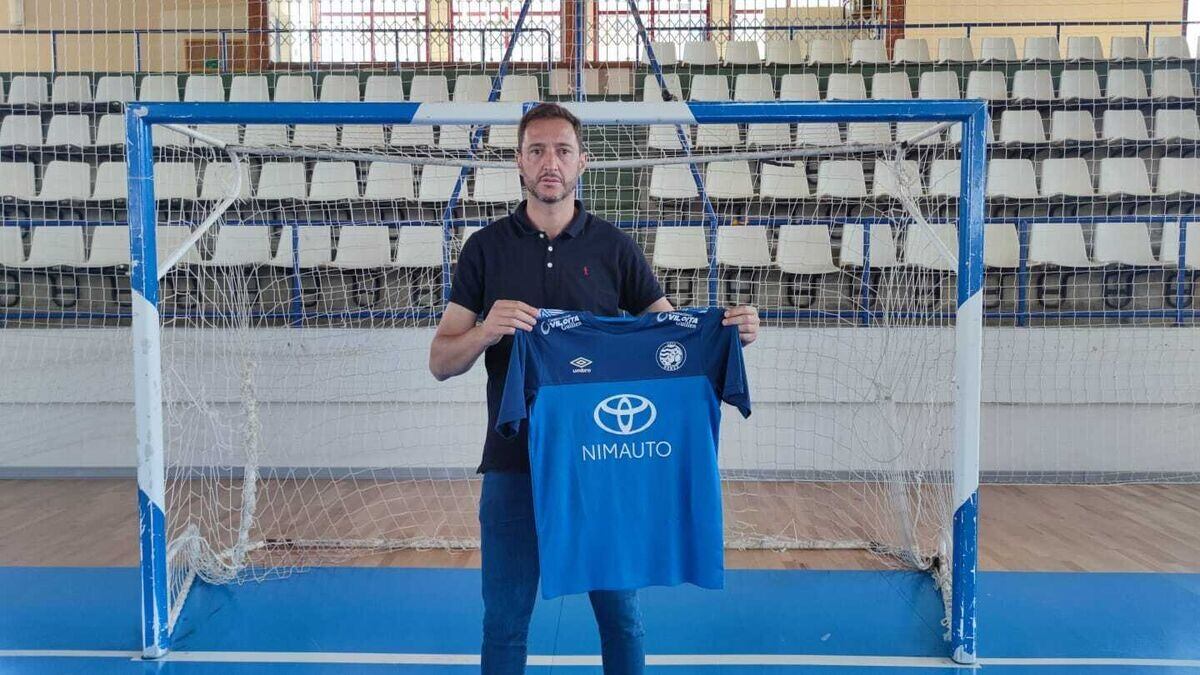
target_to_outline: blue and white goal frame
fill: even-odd
[[[171,646],[166,493],[159,303],[159,274],[156,251],[154,169],[151,127],[156,124],[360,124],[471,125],[516,124],[529,103],[394,103],[133,103],[126,110],[129,221],[132,266],[134,379],[137,437],[143,632],[143,654],[150,658],[164,656]],[[585,124],[668,125],[824,122],[925,122],[962,124],[956,323],[953,552],[952,556],[951,658],[963,664],[976,660],[976,583],[982,335],[983,234],[987,105],[979,100],[924,100],[920,101],[722,103],[643,103],[609,102],[566,103]]]

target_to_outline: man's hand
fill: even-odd
[[[757,310],[754,306],[739,306],[726,310],[724,315],[723,326],[737,325],[740,339],[744,347],[756,341],[760,322]]]
[[[517,330],[531,331],[535,325],[537,320],[538,310],[523,302],[508,300],[496,300],[480,327],[483,332],[487,346],[496,345],[505,335],[514,335]]]

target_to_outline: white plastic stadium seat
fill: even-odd
[[[885,222],[878,221],[870,224],[870,267],[874,269],[890,268],[898,265],[895,240],[891,226]],[[865,267],[867,253],[864,246],[866,238],[863,223],[854,222],[843,224],[839,261],[841,267]]]
[[[931,62],[929,46],[926,40],[922,38],[906,38],[896,40],[893,45],[893,63],[898,64],[914,63],[921,64]]]
[[[977,70],[969,73],[967,83],[966,98],[979,98],[987,100],[1007,100],[1009,96],[1006,77],[1004,73],[999,71],[989,71]]]
[[[363,198],[369,200],[416,200],[415,188],[413,165],[388,162],[372,162],[369,167],[364,190]]]
[[[1067,59],[1078,61],[1093,61],[1104,60],[1102,45],[1098,36],[1074,36],[1068,37],[1067,48]]]
[[[715,257],[718,264],[733,267],[767,267],[770,263],[768,236],[766,226],[743,226],[723,225],[717,228]]]
[[[133,77],[128,75],[104,75],[99,78],[96,86],[95,99],[96,103],[113,102],[130,102],[135,100],[135,89]]]
[[[233,102],[269,102],[270,98],[267,77],[263,75],[235,75],[230,84],[228,101]]]
[[[427,165],[422,169],[418,186],[418,201],[425,203],[448,202],[458,181],[461,171],[460,167],[440,165]],[[459,191],[465,193],[465,182]]]
[[[74,200],[88,200],[91,195],[92,183],[91,166],[85,162],[55,160],[48,163],[43,171],[41,188],[37,200],[47,202]]]
[[[645,76],[643,80],[643,101],[656,102],[665,100],[657,78],[652,74]],[[663,75],[663,79],[669,92],[679,101],[684,100],[682,89],[682,85],[678,74],[673,73]]]
[[[359,81],[357,75],[345,75],[331,74],[325,76],[320,82],[320,95],[319,100],[324,102],[343,101],[350,101],[355,102],[360,100],[359,91]]]
[[[851,43],[850,64],[884,64],[888,63],[886,44],[884,40],[869,39],[856,39]]]
[[[176,75],[146,75],[141,81],[138,96],[138,101],[156,101],[175,102],[179,101],[178,79]]]
[[[446,75],[415,75],[410,83],[409,100],[416,102],[450,102],[450,97]],[[482,100],[486,100],[492,83],[488,76],[464,75],[455,80],[455,101],[470,101],[475,99],[471,92],[482,86],[483,92]],[[379,91],[370,93],[380,96],[397,96],[395,84],[381,84]]]
[[[1190,59],[1191,55],[1186,36],[1179,35],[1177,36],[1159,36],[1154,38],[1153,43],[1153,57],[1157,59]]]
[[[789,73],[781,77],[779,100],[820,100],[818,81],[814,73]]]
[[[1173,110],[1160,109],[1155,112],[1154,137],[1161,140],[1171,140],[1175,139],[1188,140],[1200,140],[1200,127],[1195,110],[1191,109]]]
[[[385,134],[383,125],[347,125],[342,128],[339,143],[341,147],[357,148],[368,147],[377,147],[385,145]],[[428,133],[428,143],[423,145],[432,145],[432,127],[421,125]],[[403,127],[418,128],[418,125],[397,125]]]
[[[765,163],[760,166],[760,194],[763,199],[784,200],[806,199],[811,196],[805,166],[801,161],[794,164],[779,164]]]
[[[825,100],[859,100],[866,99],[866,89],[863,77],[860,73],[833,73],[828,76]]]
[[[678,65],[678,49],[676,43],[653,41],[650,44],[654,54],[655,59],[661,67]],[[641,59],[641,63],[646,64],[650,64],[649,53],[642,50]]]
[[[753,40],[735,40],[727,43],[725,54],[725,63],[731,65],[757,65],[763,60],[759,50],[758,42]]]
[[[390,231],[387,226],[377,225],[350,225],[340,227],[336,254],[332,263],[333,267],[345,269],[367,269],[389,267],[392,263]]]
[[[623,97],[632,96],[634,87],[633,84],[633,71],[628,68],[607,68],[604,80],[604,93],[608,96]],[[584,85],[590,88],[590,82]]]
[[[1154,70],[1151,79],[1151,96],[1156,99],[1175,98],[1193,98],[1195,94],[1191,74],[1188,70],[1181,68],[1169,69]]]
[[[1162,195],[1173,195],[1177,194],[1192,195],[1200,195],[1200,158],[1192,157],[1183,158],[1165,157],[1159,160],[1156,193]]]
[[[82,75],[59,75],[53,79],[51,94],[51,103],[83,103],[92,102],[93,98],[90,77]]]
[[[310,186],[307,198],[310,201],[331,201],[351,199],[358,199],[360,195],[360,187],[355,163],[347,161],[317,161],[313,166]]]
[[[1102,222],[1096,224],[1093,240],[1093,261],[1099,264],[1117,264],[1146,267],[1159,265],[1159,261],[1153,254],[1149,230],[1144,222]]]
[[[404,101],[403,77],[391,75],[370,75],[367,79],[364,92],[363,100],[379,102],[386,101]],[[436,86],[437,96],[430,96],[433,100],[428,102],[445,102],[449,100],[448,86],[444,75],[414,75],[411,82],[411,87],[414,95],[424,88],[434,92]],[[425,102],[425,100],[414,96],[411,100]]]
[[[1024,43],[1023,58],[1027,61],[1056,61],[1061,59],[1061,53],[1058,39],[1054,37],[1026,37]]]
[[[41,116],[36,115],[11,114],[4,117],[0,123],[0,146],[39,146],[43,143]]]
[[[655,231],[655,243],[652,261],[653,266],[658,269],[689,270],[703,269],[708,267],[708,255],[706,245],[706,228],[694,226],[658,226]]]
[[[741,101],[767,101],[776,99],[772,75],[765,73],[742,73],[735,76],[734,95],[734,100]]]
[[[701,41],[691,41],[683,43],[682,62],[689,65],[707,66],[714,65],[719,65],[720,61],[716,47],[716,43],[708,40]]]
[[[1012,37],[984,37],[982,42],[978,61],[1013,61],[1017,60],[1017,52],[1015,42]]]
[[[30,233],[30,248],[28,257],[20,267],[39,268],[62,266],[82,267],[85,262],[83,228],[79,226],[34,226]]]
[[[36,75],[14,75],[9,83],[8,104],[42,104],[47,102],[47,81],[44,76]]]
[[[844,41],[832,39],[815,39],[809,44],[808,63],[813,64],[843,64],[847,62]]]
[[[1085,268],[1095,266],[1087,255],[1085,242],[1081,226],[1077,223],[1035,223],[1030,226],[1029,253],[1029,263],[1034,266],[1049,265],[1070,268]]]
[[[911,266],[946,272],[957,272],[958,243],[957,229],[954,223],[931,223],[926,226],[916,222],[909,222],[904,244],[904,263]]]
[[[1038,197],[1035,169],[1031,160],[1025,159],[1004,159],[994,158],[989,160],[988,165],[986,195],[989,198],[1034,199]]]
[[[903,160],[899,162],[876,159],[874,165],[872,192],[873,196],[878,197],[921,196],[925,193],[919,166],[915,160]]]
[[[306,102],[315,100],[312,76],[306,75],[278,75],[275,81],[274,101],[278,102],[285,101]]]
[[[800,146],[828,146],[842,143],[842,136],[838,123],[815,123],[798,123],[796,131],[796,143]]]
[[[101,116],[97,125],[95,140],[95,144],[99,146],[104,146],[119,145],[125,143],[125,134],[124,119],[123,115],[114,113]]]
[[[1046,133],[1043,119],[1037,110],[1006,110],[1001,114],[999,138],[1001,143],[1046,143]]]
[[[1019,238],[1016,226],[1009,222],[987,222],[984,228],[984,263],[986,268],[1001,269],[1013,269],[1019,267],[1020,261],[1020,251]]]
[[[335,125],[321,124],[296,124],[294,129],[290,144],[296,146],[333,146],[338,144],[338,130]]]
[[[177,225],[164,225],[156,228],[156,249],[158,261],[160,267],[167,262],[168,257],[183,246],[192,233],[188,226]],[[198,265],[202,263],[196,246],[193,244],[176,264],[181,265]]]
[[[19,267],[23,265],[26,259],[23,239],[20,228],[13,226],[0,226],[0,267]]]
[[[1113,69],[1108,72],[1106,87],[1106,95],[1109,100],[1126,99],[1148,98],[1148,90],[1145,77],[1142,71],[1138,69]]]
[[[289,142],[287,125],[279,124],[252,124],[245,127],[243,142],[247,145],[285,145]]]
[[[279,238],[274,255],[268,263],[271,266],[291,269],[295,263],[301,270],[330,264],[332,260],[332,228],[326,225],[318,226],[295,226],[298,247],[293,240],[293,227],[285,227]]]
[[[1099,193],[1104,196],[1150,196],[1152,192],[1149,177],[1145,163],[1142,159],[1135,157],[1108,157],[1100,161],[1098,189]]]
[[[958,76],[952,71],[927,71],[922,73],[919,80],[918,97],[922,99],[956,99],[961,97]]]
[[[1143,60],[1148,58],[1145,42],[1141,37],[1122,37],[1118,36],[1111,39],[1110,48],[1110,54],[1109,58],[1112,60]]]
[[[400,268],[436,268],[442,266],[443,258],[442,252],[444,236],[442,226],[400,226],[397,231],[397,247],[394,265]]]
[[[877,100],[908,100],[913,97],[908,74],[904,72],[892,72],[890,73],[876,73],[871,80],[871,98]]]
[[[807,42],[801,39],[793,39],[789,40],[771,40],[766,42],[764,60],[766,65],[799,65],[807,62],[808,46]]]
[[[235,172],[232,162],[214,161],[205,165],[202,172],[202,178],[199,199],[203,201],[218,201],[225,198],[234,191],[234,186],[238,185],[238,199],[250,199],[252,192],[252,185],[249,166],[244,162],[239,165],[239,170]],[[240,177],[240,186],[238,182]]]
[[[263,225],[221,225],[216,234],[212,257],[208,260],[202,260],[201,265],[213,267],[230,267],[267,264],[271,259],[270,244],[270,227]]]
[[[130,265],[130,246],[128,225],[99,225],[94,227],[91,245],[85,267],[98,268],[125,266]]]
[[[938,42],[938,62],[971,62],[976,61],[970,39],[965,38],[940,38]]]
[[[724,75],[709,75],[700,74],[693,76],[688,99],[694,101],[730,101],[730,95],[728,78]]]
[[[224,86],[220,75],[189,75],[185,82],[184,101],[193,102],[222,102],[226,100]],[[145,80],[143,80],[143,100],[145,100]]]
[[[531,75],[510,75],[503,77],[499,99],[503,102],[514,102],[541,101],[537,76]]]
[[[1146,124],[1146,119],[1140,110],[1135,109],[1131,110],[1106,110],[1102,118],[1102,135],[1105,140],[1112,141],[1120,141],[1125,140],[1140,141],[1149,140],[1149,135]]]
[[[520,201],[522,197],[522,190],[519,173],[515,168],[480,168],[476,170],[473,188],[468,201],[483,203],[514,203]]]
[[[1059,110],[1052,113],[1051,122],[1050,140],[1054,142],[1067,141],[1093,142],[1097,140],[1095,121],[1090,111],[1065,111]]]
[[[891,125],[885,122],[881,123],[875,122],[852,122],[847,124],[847,132],[846,139],[848,143],[879,144],[891,143]]]
[[[1164,266],[1177,267],[1179,263],[1179,245],[1180,230],[1178,221],[1170,221],[1163,224],[1159,259]],[[1188,269],[1200,269],[1200,245],[1193,245],[1194,242],[1200,242],[1200,222],[1189,221],[1187,225],[1187,247],[1184,253],[1184,267]]]
[[[255,189],[254,195],[260,199],[283,200],[301,200],[307,198],[307,185],[305,179],[305,169],[304,164],[297,162],[275,161],[263,163]]]
[[[1102,97],[1098,75],[1095,70],[1077,70],[1063,71],[1060,77],[1059,98],[1063,100],[1086,99],[1098,99]]]
[[[779,227],[775,266],[787,274],[826,274],[835,272],[839,269],[834,263],[831,239],[828,227],[823,224],[806,225],[802,224],[788,224]]]
[[[818,165],[816,195],[823,198],[842,199],[861,199],[867,196],[866,182],[861,161],[857,160],[824,160]]]
[[[1090,171],[1085,159],[1078,157],[1070,158],[1049,158],[1042,161],[1041,168],[1041,195],[1046,198],[1066,196],[1075,197],[1093,197],[1095,192]]]
[[[1014,100],[1047,101],[1052,100],[1056,97],[1050,70],[1019,70],[1014,74],[1011,94]]]
[[[752,199],[755,195],[749,161],[743,160],[734,161],[710,162],[704,173],[704,181],[707,195],[713,199]]]
[[[100,163],[97,168],[91,199],[95,201],[126,200],[127,196],[127,169],[124,161],[111,161]]]
[[[695,181],[692,174],[687,165],[673,164],[675,165],[656,165],[652,167],[649,188],[649,194],[650,198],[666,200],[693,199],[699,197]]]
[[[198,195],[198,186],[195,166],[189,162],[157,162],[154,167],[155,181],[155,197],[157,201],[178,199],[187,200],[195,200]]]
[[[558,68],[550,72],[549,83],[549,96],[567,96],[575,92],[575,73],[566,69]],[[584,72],[584,85],[585,93],[590,96],[600,96],[600,71],[593,68],[586,68]]]
[[[911,142],[917,135],[939,125],[931,122],[898,122],[896,125],[896,139],[899,141],[907,141]],[[940,143],[943,138],[942,130],[938,132],[928,135],[916,142],[916,145],[930,145]]]

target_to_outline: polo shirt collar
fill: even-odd
[[[533,235],[539,232],[532,224],[527,215],[527,202],[523,199],[511,213],[511,219],[521,235]],[[578,236],[583,232],[588,216],[580,200],[574,200],[575,216],[562,233],[573,238]]]

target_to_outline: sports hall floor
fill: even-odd
[[[140,625],[134,487],[131,480],[0,480],[0,673],[456,673],[477,672],[480,607],[477,553],[393,553],[260,584],[195,588],[180,620],[174,651],[164,660],[149,662],[138,659]],[[1200,485],[1087,486],[987,486],[981,492],[980,671],[1007,675],[1162,674],[1200,673]],[[870,557],[860,553],[728,552],[726,590],[714,593],[687,586],[642,591],[649,670],[658,673],[733,673],[898,674],[969,672],[945,659],[940,602],[925,575],[879,569]],[[537,604],[530,634],[530,672],[599,673],[598,641],[586,596],[571,596]]]

